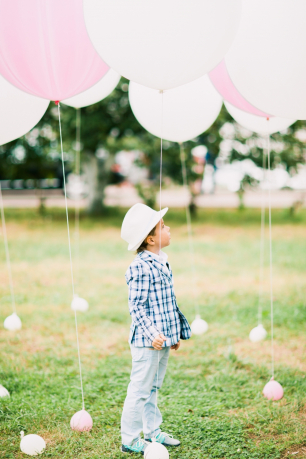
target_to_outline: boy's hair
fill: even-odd
[[[148,237],[149,236],[154,236],[155,234],[156,229],[157,225],[155,225],[155,226],[149,233],[138,248],[137,249],[137,253],[143,252],[143,251],[147,249],[148,243],[147,244],[146,240]]]

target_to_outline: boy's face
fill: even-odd
[[[170,245],[171,236],[170,233],[170,227],[165,225],[163,219],[156,225],[155,235],[150,237],[154,238],[153,239],[156,247],[160,249]]]

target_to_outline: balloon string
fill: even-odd
[[[162,201],[162,172],[163,152],[163,91],[159,91],[161,92],[161,129],[160,150],[160,161],[159,188],[159,200],[160,220],[160,253],[161,251],[161,231],[162,227],[161,223],[162,213],[161,215]],[[160,254],[160,262],[161,260],[161,252]]]
[[[264,262],[265,232],[265,191],[263,186],[262,190],[261,203],[261,225],[260,248],[260,263],[259,286],[259,291],[258,314],[258,325],[262,324],[262,312],[263,290],[263,286],[264,276],[263,270]],[[263,160],[262,164],[263,172],[263,184],[265,181],[266,157],[266,153],[264,148],[263,153]]]
[[[160,355],[160,351],[157,351],[158,355],[158,363],[157,367],[156,382],[156,401],[155,406],[154,421],[153,425],[154,431],[155,432],[156,428],[155,430],[156,423],[155,425],[156,419],[157,405],[158,397],[158,393],[159,375],[159,369]]]
[[[160,263],[162,263],[161,254],[161,240],[162,226],[161,222],[162,216],[161,212],[162,208],[162,175],[163,153],[163,108],[164,110],[163,103],[164,105],[163,96],[163,90],[160,91],[161,97],[161,127],[160,150],[160,162],[159,185],[159,200],[160,222],[160,248],[159,255]],[[156,395],[155,410],[153,428],[155,428],[156,417],[158,397],[158,389],[159,371],[160,351],[156,351],[158,352],[158,362],[156,378],[157,378],[156,383]]]
[[[68,242],[70,262],[71,279],[73,298],[74,296],[74,285],[73,270],[72,259],[71,248],[70,233],[69,226],[68,205],[67,201],[66,182],[65,176],[64,157],[63,149],[62,132],[61,126],[60,109],[60,103],[58,103],[59,130],[60,134],[60,144],[61,148],[62,168],[63,174],[64,192],[65,200],[66,216],[67,224]],[[81,389],[82,399],[82,406],[83,410],[85,409],[83,388],[82,373],[79,341],[78,332],[77,315],[76,310],[74,310],[75,316],[75,321],[76,335],[78,355],[79,369]]]
[[[0,185],[0,199],[1,215],[2,227],[4,242],[6,258],[7,267],[9,278],[10,293],[11,295],[12,309],[15,314],[16,312],[16,308],[14,291],[13,280],[11,265],[10,258],[8,242],[6,227],[6,224],[4,212],[4,207],[3,200],[1,182]]]
[[[268,134],[267,139],[267,155],[268,159],[269,183],[268,201],[269,203],[269,241],[270,263],[270,294],[271,316],[271,368],[272,376],[274,379],[274,320],[273,287],[273,282],[272,249],[272,232],[271,209],[271,182],[272,184],[271,175],[271,171],[270,148],[270,137]]]
[[[79,178],[80,174],[80,150],[81,146],[80,141],[81,117],[81,112],[80,108],[76,108],[76,152],[75,169],[75,173]],[[76,255],[76,269],[78,275],[79,267],[79,216],[80,210],[79,199],[75,199],[75,233]],[[78,276],[77,277],[78,280]]]
[[[194,306],[196,315],[200,314],[199,313],[199,308],[198,301],[196,276],[195,261],[194,251],[193,236],[192,226],[191,219],[191,215],[189,206],[187,203],[186,208],[186,216],[188,236],[189,246],[189,250],[191,262],[193,289]],[[188,185],[186,164],[184,148],[182,143],[180,143],[180,153],[181,165],[183,182],[183,186],[189,193]]]

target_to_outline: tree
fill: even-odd
[[[119,84],[109,97],[98,103],[81,109],[81,127],[82,163],[90,182],[90,211],[94,213],[102,213],[104,208],[104,190],[106,185],[116,180],[112,169],[114,162],[114,154],[121,150],[137,150],[142,152],[138,163],[149,170],[149,181],[138,185],[139,194],[152,204],[159,183],[160,140],[147,132],[136,120],[131,110],[128,99],[128,81],[122,78]],[[62,178],[58,122],[58,109],[52,101],[47,112],[35,128],[22,138],[0,147],[0,179],[38,179],[55,177]],[[249,158],[260,167],[262,163],[262,138],[237,125],[223,106],[218,117],[212,126],[197,138],[184,144],[187,172],[191,193],[191,206],[194,199],[193,183],[200,177],[190,150],[198,145],[206,145],[212,162],[219,157],[220,160],[233,161]],[[305,162],[306,125],[304,121],[298,121],[284,132],[271,135],[271,167],[281,164],[291,173],[296,170],[299,164]],[[66,170],[71,171],[74,165],[76,138],[76,110],[61,103],[61,114]],[[163,140],[163,179],[168,178],[177,184],[182,184],[181,164],[178,144]]]

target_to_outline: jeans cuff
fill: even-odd
[[[137,438],[132,440],[132,442],[127,442],[125,443],[123,439],[122,437],[122,444],[126,446],[131,446],[139,440],[140,440],[141,437],[139,435]]]

